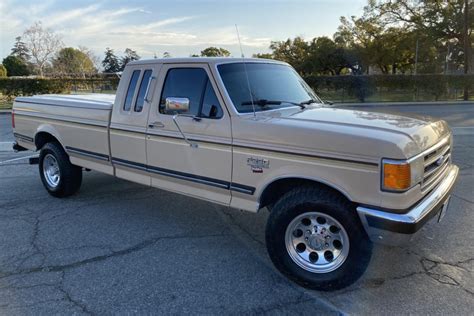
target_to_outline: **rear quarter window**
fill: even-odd
[[[130,111],[135,91],[138,81],[140,74],[140,70],[134,70],[131,77],[127,91],[123,108],[124,111]]]
[[[151,78],[152,70],[148,69],[147,71],[146,69],[143,75],[138,93],[134,109],[135,112],[141,112],[143,108],[147,91],[149,87],[149,82]]]

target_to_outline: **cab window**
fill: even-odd
[[[130,82],[128,87],[124,105],[123,108],[124,111],[130,111],[136,87],[140,74],[140,70],[134,70],[132,74]]]
[[[153,71],[148,69],[147,71],[146,69],[143,75],[138,93],[138,95],[135,104],[134,111],[137,112],[141,112],[143,108],[147,91],[149,87],[149,83],[151,76],[152,72]]]
[[[166,77],[161,97],[159,111],[163,114],[170,114],[165,112],[166,97],[177,97],[189,99],[189,114],[205,118],[210,118],[214,119],[221,118],[223,115],[222,109],[219,104],[217,97],[205,70],[201,68],[175,68],[169,70]]]

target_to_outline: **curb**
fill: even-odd
[[[335,103],[334,106],[337,107],[378,107],[399,106],[436,106],[457,105],[470,106],[474,106],[474,101],[429,101],[427,102],[379,102],[357,103]]]

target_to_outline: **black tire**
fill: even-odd
[[[269,216],[266,228],[266,243],[269,256],[278,270],[290,279],[305,287],[316,290],[329,291],[341,289],[354,283],[365,271],[370,261],[372,250],[372,245],[356,213],[355,206],[337,192],[325,187],[310,186],[296,187],[284,195],[276,202]],[[344,263],[335,270],[327,273],[314,273],[301,268],[290,256],[286,247],[285,235],[288,225],[298,216],[309,211],[315,211],[327,214],[336,219],[346,230],[350,242],[349,252]]]
[[[55,197],[61,198],[70,196],[76,193],[80,188],[82,181],[82,168],[71,164],[69,157],[59,143],[55,142],[51,142],[44,145],[41,149],[39,157],[39,171],[42,182],[49,194]],[[45,162],[45,157],[48,155],[52,155],[58,163],[60,176],[58,184],[55,186],[50,185],[46,179],[43,170],[43,165]]]

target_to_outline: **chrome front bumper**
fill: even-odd
[[[397,245],[405,243],[410,240],[417,231],[432,218],[446,208],[449,201],[450,194],[458,175],[459,169],[456,165],[451,165],[447,171],[443,181],[428,195],[406,213],[402,214],[398,214],[361,206],[357,207],[357,211],[364,227],[370,239],[374,242],[393,245]]]

